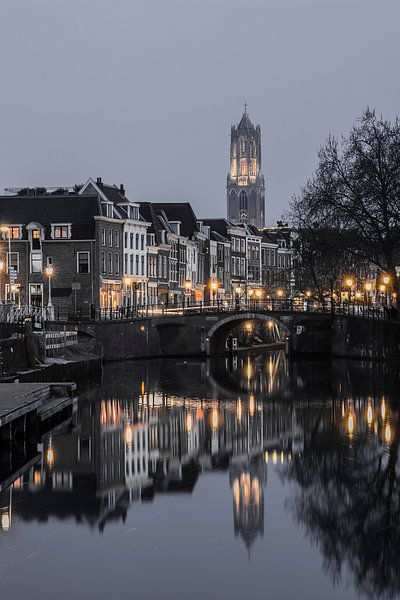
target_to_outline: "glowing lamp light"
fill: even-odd
[[[390,277],[387,275],[385,275],[382,279],[383,283],[386,285],[388,285],[390,282]]]
[[[251,416],[253,416],[255,411],[255,400],[253,395],[251,395],[249,399],[249,411]]]
[[[355,425],[354,420],[354,418],[352,414],[351,413],[348,417],[347,426],[348,432],[351,436],[353,434]]]
[[[1,521],[1,526],[3,531],[9,531],[11,525],[11,521],[10,516],[8,512],[6,512],[2,514]]]
[[[277,291],[277,295],[280,299],[281,298],[284,296],[284,291],[282,289],[278,289]]]
[[[367,410],[367,422],[369,426],[372,424],[373,417],[373,413],[371,405],[368,405]]]
[[[192,430],[193,426],[193,419],[191,414],[189,413],[186,418],[186,429],[189,434]]]
[[[365,285],[365,289],[368,293],[369,292],[372,290],[372,283],[368,282],[366,282]]]
[[[238,421],[240,421],[242,417],[242,404],[240,399],[238,399],[237,404],[236,413],[236,417]]]
[[[352,278],[351,279],[350,277],[345,280],[346,286],[350,288],[352,287],[354,282]]]
[[[391,439],[391,429],[390,424],[387,424],[385,428],[385,432],[384,434],[386,443],[390,443]]]
[[[235,289],[235,293],[238,295],[240,295],[242,291],[240,286],[237,286]]]
[[[51,278],[54,274],[54,266],[52,265],[48,265],[45,269],[46,276],[49,278]]]
[[[259,299],[260,298],[262,294],[262,290],[258,289],[256,291],[256,295]]]
[[[124,432],[124,438],[125,442],[129,447],[132,443],[133,439],[133,431],[131,425],[127,425]]]
[[[211,280],[210,287],[213,292],[217,290],[218,288],[218,282],[215,280],[213,280],[212,282]]]
[[[184,286],[186,291],[190,291],[192,286],[192,283],[190,279],[186,279],[184,283]]]
[[[212,411],[211,418],[211,425],[213,430],[214,430],[218,429],[219,425],[219,415],[218,410],[215,406]]]
[[[55,456],[54,449],[50,446],[47,451],[46,456],[46,461],[49,468],[52,468],[54,465],[55,460]]]
[[[265,453],[265,463],[268,463],[269,459],[269,453],[267,450]]]
[[[312,293],[312,292],[308,290],[308,291],[305,292],[306,297],[309,298],[311,297]]]
[[[379,287],[379,291],[382,293],[384,293],[386,289],[386,286],[383,284],[382,283]]]
[[[360,299],[361,297],[361,292],[357,291],[355,295],[357,299]]]
[[[385,401],[386,400],[382,399],[381,409],[381,413],[382,419],[385,419],[386,413],[386,408]]]
[[[124,285],[127,286],[131,285],[132,281],[130,277],[124,277],[123,280]]]

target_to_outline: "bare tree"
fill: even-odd
[[[393,284],[398,292],[398,283],[395,267],[399,260],[400,240],[400,123],[398,119],[392,122],[377,117],[374,111],[367,109],[354,126],[348,138],[342,138],[339,143],[334,137],[329,137],[325,145],[319,152],[319,163],[313,178],[309,180],[302,190],[300,196],[294,198],[291,204],[291,216],[294,227],[302,227],[307,231],[318,231],[330,230],[335,233],[337,249],[341,248],[353,257],[354,264],[371,264],[391,276]]]

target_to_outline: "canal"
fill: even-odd
[[[2,595],[12,598],[128,598],[197,599],[204,598],[339,599],[399,597],[400,587],[398,552],[400,545],[399,391],[398,369],[359,362],[289,362],[282,352],[238,356],[231,363],[223,358],[207,361],[161,360],[106,365],[102,379],[81,392],[71,414],[42,436],[15,476],[4,480],[0,491],[0,572]]]

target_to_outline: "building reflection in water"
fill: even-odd
[[[294,495],[290,503],[294,516],[319,543],[336,578],[343,562],[347,560],[363,584],[375,593],[379,587],[400,590],[400,575],[396,575],[399,533],[400,487],[398,464],[399,414],[391,395],[383,393],[372,375],[369,383],[350,372],[332,372],[327,364],[317,370],[313,363],[289,364],[282,353],[256,356],[239,356],[231,363],[224,358],[206,363],[166,361],[126,365],[123,372],[106,377],[101,387],[90,390],[79,401],[69,422],[42,439],[39,454],[18,471],[11,486],[0,487],[1,531],[11,532],[15,520],[73,519],[101,531],[115,521],[124,520],[132,503],[151,501],[158,494],[192,492],[198,479],[213,470],[227,471],[232,499],[234,532],[244,543],[249,552],[253,544],[264,535],[268,492],[267,470],[277,468],[282,478],[290,483]],[[378,557],[376,548],[385,547],[386,559]],[[396,569],[390,570],[391,558],[396,558]]]

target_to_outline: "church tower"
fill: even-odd
[[[228,220],[238,223],[243,222],[262,228],[265,224],[265,182],[261,170],[261,133],[259,124],[255,127],[250,120],[247,110],[247,104],[239,124],[231,127],[230,164],[230,171],[227,178],[227,214]]]

